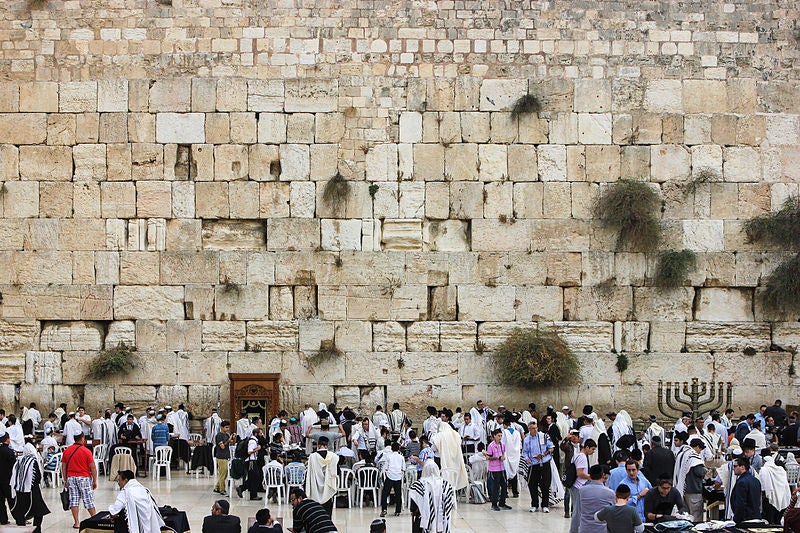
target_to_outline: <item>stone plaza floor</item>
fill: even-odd
[[[528,512],[530,502],[527,489],[522,488],[519,498],[510,498],[507,503],[514,508],[508,511],[492,512],[490,504],[476,505],[460,501],[454,514],[451,531],[455,533],[467,532],[492,533],[532,531],[543,530],[549,533],[568,532],[569,521],[563,517],[563,503],[551,508],[550,514]],[[174,472],[171,480],[158,480],[138,478],[151,491],[159,505],[170,505],[186,512],[193,532],[201,533],[203,517],[210,514],[212,503],[221,496],[213,492],[212,479]],[[333,519],[339,530],[345,532],[368,532],[371,521],[378,517],[380,509],[375,507],[354,508],[348,509],[335,509]],[[71,513],[61,511],[58,490],[51,488],[43,488],[44,497],[52,513],[44,518],[43,532],[62,532],[73,531]],[[264,506],[264,500],[252,502],[234,495],[231,501],[231,513],[242,517],[243,533],[246,532],[247,517],[254,516],[256,511]],[[116,497],[116,484],[102,477],[95,495],[98,511],[106,510]],[[400,517],[391,516],[394,508],[390,507],[387,522],[387,533],[407,533],[411,531],[411,515],[405,507]],[[284,531],[291,526],[291,506],[284,502],[280,504],[267,503],[272,515],[284,517]],[[88,513],[81,508],[81,520],[88,518]]]

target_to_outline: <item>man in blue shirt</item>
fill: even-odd
[[[411,461],[416,463],[417,465],[418,474],[420,474],[424,465],[425,461],[429,459],[434,459],[434,453],[430,446],[429,438],[422,436],[418,439],[421,447],[419,454],[416,458],[411,456]]]
[[[627,476],[621,483],[630,487],[631,494],[628,501],[628,505],[635,507],[641,521],[645,523],[644,506],[644,499],[648,492],[651,490],[652,486],[645,476],[641,473],[638,463],[633,459],[628,459],[625,464],[625,468]]]
[[[523,442],[522,456],[530,468],[528,479],[528,486],[531,498],[531,505],[530,512],[537,512],[539,505],[539,493],[541,489],[542,512],[549,513],[549,491],[552,477],[550,463],[554,446],[547,433],[538,432],[537,422],[533,420],[529,425],[529,434],[525,438]]]
[[[627,476],[625,465],[629,457],[629,454],[627,450],[618,450],[614,453],[613,458],[616,463],[616,468],[612,469],[607,483],[606,484],[610,489],[615,491],[620,484]]]
[[[154,449],[160,446],[167,446],[169,439],[169,427],[164,422],[164,416],[160,414],[156,416],[157,424],[151,429],[151,436],[153,447]]]

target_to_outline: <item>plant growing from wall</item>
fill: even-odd
[[[346,205],[347,199],[350,193],[351,187],[350,183],[338,172],[324,185],[322,198],[323,202],[335,212],[339,212]]]
[[[694,194],[699,186],[706,183],[716,182],[721,181],[718,173],[709,167],[701,167],[692,178],[691,178],[684,183],[684,192],[687,194]]]
[[[379,186],[374,183],[369,185],[368,190],[369,194],[372,199],[374,199],[377,192],[379,190]]]
[[[511,107],[510,116],[512,120],[518,120],[522,115],[539,113],[542,109],[542,104],[540,100],[537,96],[528,93],[518,98]]]
[[[744,230],[750,242],[763,242],[790,251],[796,252],[800,251],[800,196],[791,196],[785,201],[780,210],[766,215],[757,216],[746,221],[744,225]],[[767,279],[765,288],[761,294],[762,301],[766,309],[776,312],[800,312],[800,254],[796,254],[776,267]]]
[[[661,227],[658,217],[661,206],[661,200],[658,194],[646,183],[640,181],[622,180],[608,187],[600,194],[595,202],[593,210],[595,215],[603,225],[612,229],[618,233],[617,244],[618,249],[626,248],[635,251],[649,252],[657,249],[661,236]]]
[[[547,329],[524,329],[516,328],[508,338],[495,349],[493,358],[496,369],[502,383],[515,386],[526,387],[574,384],[580,380],[580,364],[577,357],[568,345],[555,331]]]
[[[620,352],[617,356],[616,366],[617,370],[621,373],[625,372],[628,368],[629,364],[629,360],[626,354]]]
[[[101,380],[110,376],[123,375],[127,373],[134,368],[134,364],[132,360],[132,354],[136,349],[122,342],[115,347],[99,351],[97,355],[90,364],[87,373],[89,378],[96,380]]]
[[[313,364],[321,363],[322,361],[334,359],[341,357],[343,353],[336,345],[334,339],[321,340],[319,350],[307,356],[308,361]]]
[[[663,287],[677,287],[682,285],[690,271],[694,269],[696,262],[696,255],[692,250],[685,249],[680,251],[670,250],[663,251],[659,254],[654,281],[656,286]]]

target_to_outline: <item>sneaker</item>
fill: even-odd
[[[534,513],[538,512],[538,507],[531,507],[529,510],[529,512]]]
[[[380,517],[385,517],[387,515],[387,511],[386,510],[382,510],[380,514]]]
[[[500,506],[501,508],[506,510],[510,510],[513,508],[511,507],[506,504]]]
[[[501,511],[501,508],[495,505],[493,505],[492,508],[493,511]]]
[[[543,507],[542,510],[543,513],[549,513],[549,508],[547,507]]]

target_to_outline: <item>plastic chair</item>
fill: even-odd
[[[352,507],[352,488],[355,478],[355,474],[350,468],[342,468],[339,472],[337,480],[337,491],[334,497],[335,498],[341,493],[347,493],[347,498],[348,508]]]
[[[363,507],[364,496],[366,492],[371,492],[373,495],[373,503],[376,507],[378,503],[378,484],[379,472],[377,468],[369,466],[370,467],[361,467],[357,473],[359,506]]]
[[[488,473],[488,463],[485,461],[477,461],[470,465],[470,479],[472,483],[480,487],[484,493],[488,495],[488,487],[487,483]]]
[[[403,478],[401,488],[404,506],[407,508],[410,508],[410,500],[409,495],[410,487],[417,479],[417,469],[415,464],[408,464]]]
[[[287,502],[288,503],[289,492],[292,487],[297,487],[304,488],[304,482],[306,470],[306,466],[301,463],[294,462],[287,465],[284,470],[286,482]]]
[[[98,444],[94,446],[92,451],[94,459],[98,474],[99,474],[100,470],[99,469],[101,465],[103,468],[103,473],[106,474],[108,470],[106,461],[108,456],[107,453],[107,444]]]
[[[279,503],[282,499],[286,497],[287,491],[283,481],[283,469],[275,465],[265,465],[263,472],[263,484],[266,491],[265,506],[268,500],[270,489],[276,489],[276,498]]]
[[[800,465],[796,465],[792,464],[786,466],[787,476],[787,481],[790,487],[790,488],[794,489],[797,485],[800,480]]]
[[[62,474],[62,463],[63,453],[58,453],[53,457],[57,458],[54,470],[43,470],[43,476],[45,480],[49,474],[51,478],[53,488],[57,488],[62,481],[63,483]]]
[[[132,455],[132,450],[129,448],[125,446],[117,446],[114,451],[114,455],[126,454],[127,455]]]
[[[153,478],[159,481],[161,469],[165,469],[167,479],[171,481],[171,472],[170,467],[172,452],[172,448],[168,446],[160,446],[155,449],[155,460],[153,464]]]

